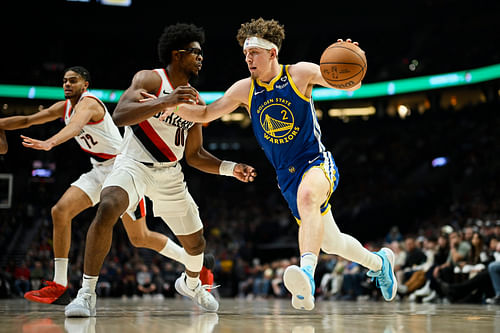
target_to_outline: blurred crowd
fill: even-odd
[[[356,237],[369,249],[375,251],[384,246],[390,246],[396,254],[395,268],[399,283],[398,296],[402,301],[500,303],[500,196],[498,175],[500,168],[500,115],[498,105],[493,103],[458,111],[442,110],[402,119],[373,119],[345,123],[336,119],[321,120],[325,146],[332,151],[340,172],[340,185],[331,198],[333,214],[341,230]],[[220,158],[248,163],[256,167],[259,175],[253,184],[244,184],[228,177],[208,176],[184,166],[188,187],[199,206],[207,243],[206,252],[215,255],[214,277],[220,287],[212,291],[222,297],[267,298],[289,297],[282,283],[283,270],[289,265],[298,262],[297,227],[276,185],[275,175],[253,138],[250,129],[215,122],[204,128],[205,146]],[[0,275],[0,297],[21,297],[25,291],[38,288],[53,275],[51,207],[64,190],[81,172],[70,167],[76,165],[75,146],[68,146],[51,155],[36,154],[58,161],[56,182],[35,182],[19,179],[12,209],[0,211],[0,247],[5,248]],[[116,224],[112,247],[101,272],[97,290],[102,297],[176,297],[173,283],[183,270],[182,266],[150,250],[133,248],[120,224]],[[321,254],[316,272],[316,298],[351,300],[380,298],[378,291],[367,277],[365,268],[336,256]],[[94,208],[79,215],[73,223],[69,276],[70,286],[74,293],[80,287],[86,231],[95,213]],[[0,162],[3,172],[25,172],[18,158],[6,156]],[[148,214],[148,227],[174,237],[161,220]],[[220,149],[226,141],[239,142],[238,149]],[[448,163],[433,167],[432,160],[443,156]],[[62,156],[75,156],[75,160],[57,159]],[[12,152],[21,149],[11,144]],[[10,139],[19,133],[8,134]]]

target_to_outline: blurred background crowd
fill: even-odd
[[[339,119],[321,120],[325,146],[332,151],[340,172],[340,185],[331,198],[333,214],[341,230],[356,237],[369,249],[377,250],[382,246],[390,246],[397,255],[398,294],[401,300],[433,302],[499,302],[494,289],[500,250],[500,196],[498,171],[500,167],[500,116],[498,101],[474,106],[457,111],[441,109],[405,118],[362,119],[345,122]],[[259,174],[254,183],[244,184],[232,178],[205,174],[184,165],[185,178],[191,193],[199,206],[207,243],[206,252],[216,256],[215,283],[222,285],[213,291],[222,297],[242,297],[251,298],[288,297],[281,280],[284,268],[298,260],[297,227],[277,187],[273,170],[254,140],[250,129],[217,121],[204,128],[205,147],[220,158],[244,162],[255,166]],[[49,152],[29,151],[16,142],[21,131],[7,132],[11,147],[8,155],[0,157],[0,171],[14,172],[16,185],[11,209],[1,210],[0,248],[4,249],[1,258],[0,297],[21,297],[25,291],[38,288],[44,279],[52,279],[52,225],[49,210],[68,185],[90,166],[88,159],[72,141]],[[124,297],[175,297],[173,283],[184,267],[152,251],[132,247],[121,224],[116,224],[112,248],[100,276],[98,289],[101,296]],[[316,273],[317,297],[348,300],[380,298],[365,274],[367,269],[336,256],[322,255]],[[80,287],[86,232],[95,212],[94,208],[79,215],[73,223],[69,281],[74,293]],[[51,178],[32,177],[30,161],[41,157],[57,165]],[[153,217],[149,201],[147,224],[151,229],[173,236],[161,219]],[[55,123],[44,127],[23,130],[23,134],[44,137],[62,125]]]
[[[332,152],[340,173],[340,184],[330,200],[339,229],[358,238],[370,251],[389,245],[397,255],[398,296],[402,301],[499,303],[500,177],[500,79],[480,84],[364,99],[316,102],[325,147]],[[241,50],[234,39],[240,24],[257,17],[273,18],[285,25],[286,35],[279,62],[286,64],[304,61],[318,62],[322,51],[338,38],[353,38],[365,50],[369,64],[364,84],[467,70],[500,63],[498,32],[499,1],[487,0],[471,4],[449,0],[365,2],[354,7],[352,3],[266,3],[266,13],[257,5],[232,14],[213,8],[214,2],[204,2],[185,10],[171,10],[171,4],[133,0],[130,8],[103,7],[97,0],[84,3],[61,1],[32,3],[29,10],[8,11],[11,20],[1,20],[3,53],[0,64],[1,84],[37,86],[61,86],[62,69],[80,64],[91,71],[91,89],[126,89],[137,70],[159,67],[156,44],[165,26],[179,22],[193,23],[206,29],[203,69],[193,84],[200,91],[224,91],[233,82],[249,75]],[[187,187],[200,208],[208,252],[215,256],[214,278],[220,287],[212,291],[222,297],[267,298],[287,297],[281,278],[285,267],[298,261],[297,226],[276,185],[275,173],[253,136],[247,117],[234,122],[216,121],[204,126],[204,147],[219,158],[253,165],[259,174],[254,183],[244,184],[228,177],[203,174],[183,164]],[[0,209],[0,298],[18,297],[52,279],[53,265],[51,208],[70,184],[91,167],[88,158],[72,140],[48,152],[30,150],[21,146],[20,134],[39,139],[48,138],[64,126],[63,120],[22,130],[8,131],[9,153],[0,156],[0,173],[14,176],[11,208]],[[173,283],[184,267],[150,250],[132,247],[121,224],[115,226],[113,244],[101,272],[97,292],[103,297],[175,297]],[[330,255],[322,255],[316,271],[316,298],[352,300],[381,298],[361,266]],[[95,207],[82,213],[73,220],[69,278],[73,295],[80,286],[86,233],[95,213]],[[47,107],[55,101],[0,96],[1,117],[32,114],[42,105]],[[329,110],[368,107],[376,109],[375,115],[330,117]],[[152,216],[151,204],[147,202],[149,228],[173,236],[163,221]],[[0,181],[0,194],[7,192],[7,186]],[[25,2],[9,2],[10,6],[26,6]],[[23,23],[23,29],[16,29],[12,22]]]

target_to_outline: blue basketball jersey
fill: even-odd
[[[257,141],[276,170],[279,186],[295,217],[300,221],[296,201],[297,190],[303,175],[313,166],[321,167],[331,182],[333,192],[338,182],[338,172],[330,153],[325,151],[325,148],[321,141],[321,133],[312,98],[307,98],[297,88],[288,72],[288,66],[281,65],[281,71],[269,84],[256,80],[252,80],[249,96],[249,107],[253,130]],[[321,207],[323,211],[330,207],[326,203]]]
[[[249,98],[249,106],[253,129],[257,140],[276,170],[287,169],[298,159],[308,156],[316,157],[318,153],[324,152],[325,148],[321,142],[321,131],[317,119],[312,99],[305,97],[297,88],[288,73],[288,66],[281,66],[281,73],[275,77],[269,84],[264,83],[259,80],[252,80]]]

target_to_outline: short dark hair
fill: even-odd
[[[69,71],[72,71],[80,75],[84,80],[89,82],[90,84],[90,74],[88,70],[81,66],[73,66],[64,70],[64,74]]]
[[[196,41],[200,43],[200,45],[204,43],[205,39],[205,34],[203,28],[199,28],[192,24],[180,23],[166,27],[159,39],[158,46],[158,53],[160,62],[165,66],[171,62],[171,51],[185,48],[187,44]]]

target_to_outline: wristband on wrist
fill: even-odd
[[[223,160],[220,165],[219,168],[219,173],[220,175],[229,176],[234,176],[233,172],[235,167],[237,163]]]

